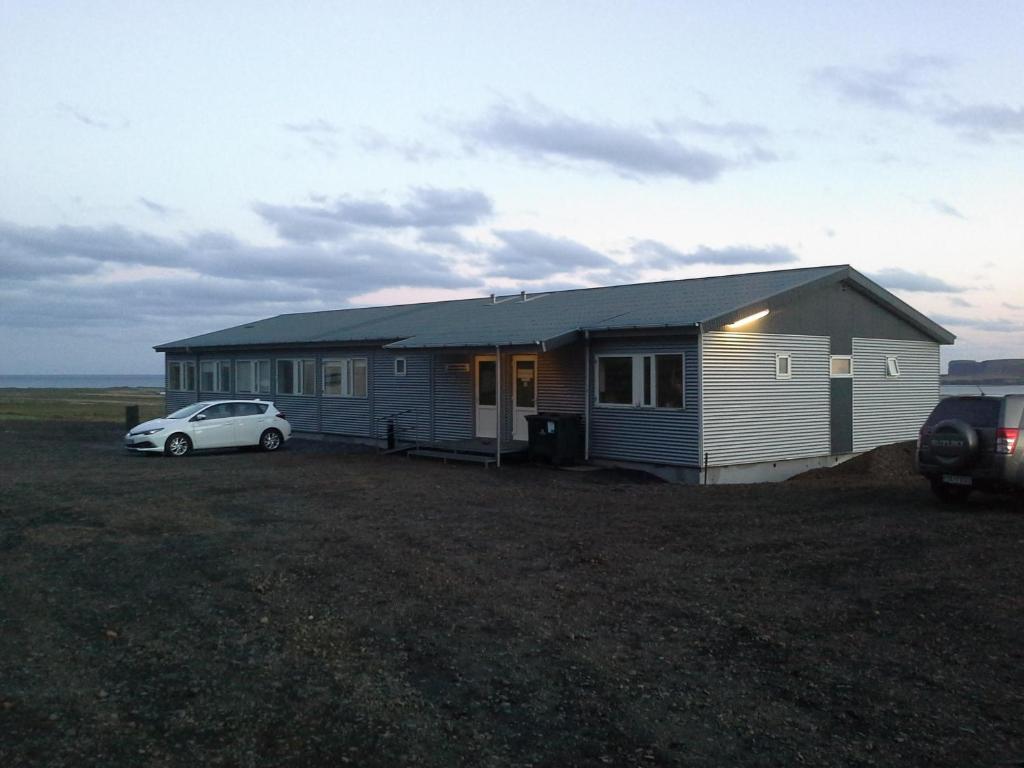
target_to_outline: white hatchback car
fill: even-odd
[[[284,415],[270,402],[255,400],[221,400],[198,402],[180,409],[163,418],[147,421],[131,429],[124,439],[124,446],[131,451],[168,454],[177,457],[186,456],[193,450],[233,447],[257,446],[266,451],[276,451],[291,437],[291,428]]]

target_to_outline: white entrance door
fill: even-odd
[[[497,391],[496,360],[494,356],[482,356],[476,358],[476,437],[493,438],[497,436]]]
[[[537,413],[536,396],[537,356],[514,356],[512,362],[514,382],[513,397],[513,440],[528,440],[528,427],[526,416]]]

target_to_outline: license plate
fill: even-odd
[[[947,475],[943,475],[943,482],[948,484],[955,485],[969,486],[973,484],[973,479],[969,476]]]

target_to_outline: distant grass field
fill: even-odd
[[[27,389],[9,388],[0,390],[0,420],[38,420],[85,421],[124,423],[126,406],[139,405],[139,422],[165,415],[164,396],[159,388],[50,389]]]

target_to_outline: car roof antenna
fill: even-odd
[[[981,385],[976,383],[975,385],[979,390],[982,396],[987,396],[983,389],[982,389]]]

